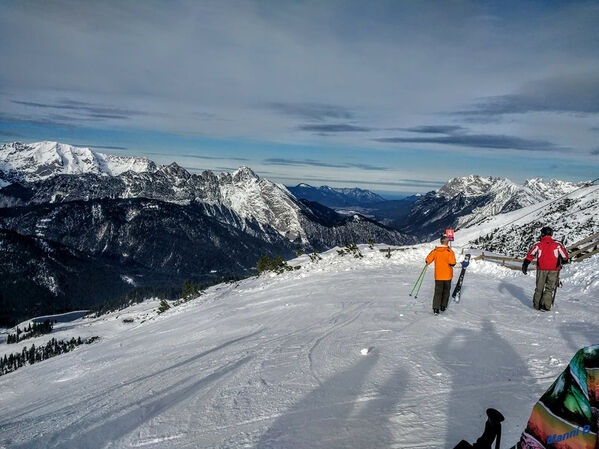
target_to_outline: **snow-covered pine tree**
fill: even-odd
[[[161,299],[160,303],[158,310],[159,315],[160,314],[171,308],[171,307],[165,299]]]

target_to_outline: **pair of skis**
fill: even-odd
[[[466,269],[466,267],[462,266],[462,268],[459,277],[452,294],[452,297],[456,303],[459,303],[463,281],[465,275]],[[469,263],[470,258],[471,256],[470,254],[466,254],[464,260],[464,262]]]

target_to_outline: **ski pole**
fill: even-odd
[[[413,293],[422,277],[423,277],[425,271],[428,265],[425,264],[425,265],[423,269],[418,277],[415,284],[410,293],[409,296],[412,296]]]
[[[557,279],[555,287],[552,298],[552,302],[551,305],[553,306],[556,296],[557,290],[559,286],[560,280],[559,280],[561,268],[561,266],[559,271],[558,269]]]
[[[420,280],[420,284],[419,285],[415,296],[413,297],[417,298],[421,287],[425,276],[424,275],[428,266],[429,265],[426,265],[424,271],[423,275]]]

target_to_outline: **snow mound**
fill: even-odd
[[[599,278],[597,275],[599,272],[599,256],[594,256],[581,262],[567,265],[563,268],[560,278],[564,283],[578,288],[581,292],[596,295],[599,293]]]

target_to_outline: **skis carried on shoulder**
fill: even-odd
[[[459,277],[452,294],[452,297],[456,303],[459,303],[463,281],[465,275],[466,269],[467,264],[466,266],[462,266],[462,268]],[[468,264],[471,256],[470,254],[466,254],[463,262],[467,262],[465,263]]]

